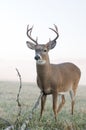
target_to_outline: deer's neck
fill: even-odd
[[[42,65],[37,64],[36,67],[37,65],[37,74],[41,79],[42,80],[47,79],[49,76],[51,72],[51,67],[50,63],[49,58],[47,58],[46,63]]]
[[[43,92],[46,93],[51,93],[50,85],[51,77],[51,66],[49,60],[50,59],[48,59],[45,64],[41,65],[38,65],[37,63],[37,81],[38,85]]]

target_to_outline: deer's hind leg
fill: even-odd
[[[61,110],[65,103],[65,96],[63,95],[60,97],[62,98],[62,102],[59,104],[58,108],[57,113]]]
[[[75,100],[76,92],[78,84],[74,84],[72,88],[72,90],[70,90],[70,96],[72,101],[71,102],[71,114],[73,115],[74,114],[74,110]]]

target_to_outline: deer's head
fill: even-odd
[[[48,29],[50,29],[56,33],[56,37],[52,40],[49,40],[49,42],[45,44],[38,44],[38,39],[37,37],[35,41],[31,36],[32,31],[33,27],[33,25],[30,29],[28,24],[27,29],[27,35],[30,40],[34,42],[27,41],[26,43],[29,48],[33,50],[35,50],[35,59],[37,63],[37,64],[41,64],[41,65],[46,63],[48,56],[48,54],[49,50],[53,49],[56,45],[56,41],[59,36],[58,31],[58,29],[56,25],[54,25],[55,29],[51,28]]]

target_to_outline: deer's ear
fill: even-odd
[[[28,41],[26,41],[26,43],[28,47],[29,48],[33,50],[35,50],[35,45],[32,43]]]
[[[56,45],[56,40],[52,40],[54,41],[50,41],[46,44],[48,49],[49,50],[53,49]]]

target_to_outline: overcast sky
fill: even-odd
[[[37,35],[38,37],[39,44],[46,43],[48,42],[49,38],[53,39],[56,35],[50,30],[48,28],[53,26],[54,22],[58,27],[59,35],[59,37],[57,41],[57,45],[54,49],[54,50],[50,51],[50,57],[51,61],[57,63],[60,61],[66,61],[63,59],[66,59],[70,61],[75,62],[80,66],[83,72],[82,81],[85,83],[86,80],[84,79],[85,75],[86,57],[86,8],[86,0],[0,0],[0,63],[1,61],[0,68],[0,78],[1,80],[5,79],[9,79],[16,80],[17,78],[15,72],[15,67],[19,68],[24,78],[22,79],[25,81],[34,81],[36,76],[35,64],[34,57],[35,52],[27,48],[26,43],[28,39],[26,35],[26,30],[27,24],[30,24],[30,26],[34,25],[34,30],[33,28],[32,36],[35,38]]]

